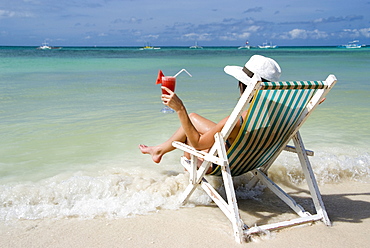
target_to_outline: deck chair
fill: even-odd
[[[189,184],[183,193],[181,201],[185,202],[199,185],[217,205],[232,223],[235,240],[240,244],[246,236],[262,231],[269,230],[321,220],[327,225],[331,225],[330,221],[326,212],[308,156],[313,155],[312,151],[306,150],[299,132],[300,128],[337,81],[334,75],[329,75],[325,81],[262,82],[256,74],[252,84],[245,90],[220,133],[215,134],[215,141],[209,152],[198,151],[192,147],[180,142],[172,142],[173,146],[190,154],[190,159],[181,158],[181,163],[189,173]],[[240,175],[248,172],[252,173],[253,177],[249,183],[251,186],[259,182],[266,186],[291,208],[299,217],[295,219],[277,223],[251,227],[246,226],[240,217],[232,177]],[[294,152],[298,155],[317,214],[312,214],[307,211],[270,179],[267,175],[267,171],[283,150]],[[226,195],[225,200],[204,177],[211,164],[214,168],[211,174],[222,177]],[[227,151],[225,147],[225,141],[238,121],[242,112],[248,108],[247,116],[236,139]],[[204,161],[199,167],[197,163],[198,157]],[[294,146],[287,145],[292,139]]]

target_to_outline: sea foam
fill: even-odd
[[[82,171],[71,174],[61,174],[35,182],[27,182],[11,183],[0,185],[0,219],[6,221],[21,219],[64,218],[74,217],[88,219],[97,217],[116,218],[129,217],[137,215],[153,213],[165,209],[176,209],[180,208],[179,198],[188,183],[188,174],[184,172],[139,169],[128,171],[122,168],[114,168],[92,173]],[[347,155],[336,155],[325,153],[311,159],[314,171],[319,184],[336,183],[347,180],[367,182],[370,176],[370,171],[368,166],[370,156],[367,154],[354,157]],[[269,176],[277,182],[288,182],[298,185],[304,182],[304,177],[298,159],[291,154],[283,154],[269,170]],[[265,187],[258,186],[252,189],[245,188],[248,176],[237,177],[234,183],[238,199],[258,199]],[[212,200],[203,192],[197,189],[191,198],[189,206],[210,204]],[[223,195],[220,178],[208,177],[211,183],[220,190],[221,195]]]

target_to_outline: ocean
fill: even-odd
[[[319,184],[333,184],[348,181],[369,182],[370,174],[369,134],[370,86],[368,73],[370,69],[370,48],[348,49],[333,47],[282,47],[268,50],[264,49],[239,50],[235,47],[206,47],[202,49],[190,49],[182,47],[164,47],[159,50],[142,50],[127,47],[65,47],[59,50],[39,50],[34,47],[0,47],[0,221],[13,221],[25,219],[62,218],[122,218],[142,214],[151,214],[164,209],[176,209],[180,207],[177,200],[186,185],[187,176],[180,164],[181,151],[175,151],[165,155],[160,164],[153,163],[149,155],[142,155],[138,148],[138,144],[155,145],[163,142],[178,128],[179,122],[176,114],[161,113],[160,88],[155,82],[159,70],[169,77],[184,68],[193,75],[180,74],[177,79],[176,92],[184,102],[189,112],[196,112],[216,122],[230,114],[239,96],[236,80],[223,72],[225,65],[243,65],[254,53],[274,58],[282,68],[281,80],[325,80],[329,74],[334,74],[339,82],[300,130],[307,149],[314,150],[316,154],[311,160]],[[278,181],[286,181],[299,185],[303,180],[296,155],[283,153],[271,169],[270,175]],[[198,190],[192,198],[192,204],[208,204],[211,200]],[[241,186],[245,183],[242,178],[238,182]],[[216,184],[218,179],[211,178]]]

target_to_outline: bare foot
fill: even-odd
[[[156,146],[153,146],[139,145],[139,148],[143,154],[150,154],[152,156],[152,160],[156,163],[158,163],[160,162],[163,155],[160,153],[160,149]]]

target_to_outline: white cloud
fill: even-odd
[[[370,28],[364,28],[359,30],[362,35],[367,38],[370,38]]]
[[[288,32],[288,37],[290,37],[290,39],[307,39],[307,38],[309,35],[307,30],[299,29],[294,29]]]
[[[329,36],[326,32],[316,29],[312,31],[308,30],[300,29],[296,28],[298,29],[294,29],[288,32],[286,32],[280,35],[278,35],[279,38],[288,40],[299,39],[323,39],[328,37]]]
[[[369,38],[370,38],[370,28],[364,28],[360,29],[344,29],[344,34],[341,35],[344,36],[348,36],[348,35],[354,38],[364,37]]]
[[[248,39],[251,35],[251,33],[249,32],[244,32],[242,33],[227,33],[226,35],[220,36],[220,40],[224,40],[228,41],[227,40],[231,41],[235,40],[239,40],[243,39],[241,40]]]
[[[6,10],[1,10],[0,8],[0,18],[5,18],[22,17],[33,17],[34,15],[28,12],[18,12]]]
[[[203,41],[207,41],[211,40],[211,35],[208,33],[196,34],[198,33],[187,33],[189,34],[185,34],[181,36],[181,39],[184,40],[192,40]]]
[[[259,26],[254,25],[249,27],[248,26],[247,31],[253,32],[256,32],[260,30],[262,28]]]
[[[344,22],[349,22],[361,20],[364,18],[362,15],[348,15],[346,16],[342,16],[334,17],[336,16],[331,16],[327,18],[320,18],[313,20],[313,23],[327,23]]]
[[[212,41],[213,40],[231,41],[244,40],[249,39],[252,35],[262,29],[260,28],[262,27],[255,25],[250,26],[243,28],[239,28],[236,26],[232,26],[228,25],[217,28],[214,27],[217,25],[209,25],[215,28],[215,29],[211,32],[196,33],[194,32],[183,34],[180,39],[183,40]],[[212,28],[208,28],[208,25],[206,29],[210,29]]]
[[[6,18],[13,17],[16,15],[16,12],[12,11],[4,10],[0,10],[0,17]]]
[[[147,38],[154,39],[158,39],[159,37],[159,35],[155,35],[152,34],[144,36]]]

